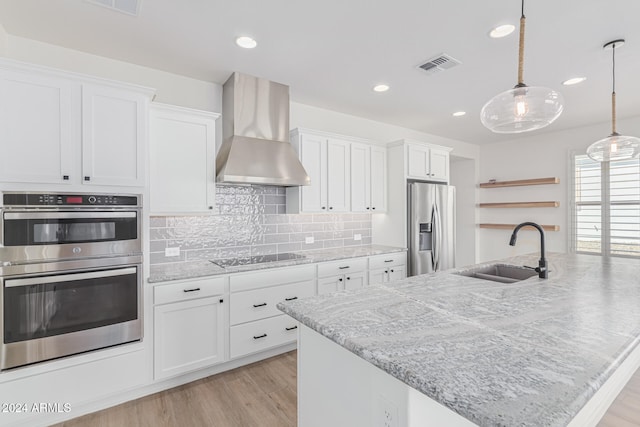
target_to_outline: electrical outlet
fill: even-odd
[[[377,419],[375,423],[376,427],[398,427],[398,406],[380,394],[378,398],[377,413],[378,411]]]
[[[362,235],[360,234],[354,234],[354,236],[353,236],[355,241],[358,241],[362,240]]]
[[[180,247],[173,247],[169,248],[165,248],[165,256],[168,257],[180,256]]]
[[[308,236],[310,237],[305,237],[305,244],[313,244],[314,242],[314,237],[312,236]]]

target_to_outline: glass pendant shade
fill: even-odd
[[[563,110],[563,98],[560,93],[545,87],[516,86],[516,87],[496,95],[484,105],[481,111],[481,121],[483,125],[495,133],[519,133],[531,131],[546,127],[558,118]]]
[[[587,151],[587,155],[592,159],[600,162],[632,159],[640,157],[640,138],[622,135],[615,133],[608,137],[595,142],[588,147]]]

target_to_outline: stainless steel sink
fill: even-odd
[[[455,274],[503,283],[513,283],[527,279],[538,275],[538,273],[532,269],[520,266],[501,264],[493,264],[493,265],[471,270],[455,273]]]

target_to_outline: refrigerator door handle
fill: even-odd
[[[439,232],[438,234],[439,215],[437,205],[434,205],[432,212],[432,231],[431,235],[432,241],[432,259],[433,271],[437,271],[439,260]]]

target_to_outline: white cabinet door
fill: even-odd
[[[148,106],[148,99],[144,95],[111,87],[88,84],[82,84],[82,180],[84,184],[127,186],[144,186],[144,148],[146,137]]]
[[[350,143],[348,142],[330,138],[327,142],[327,202],[329,212],[344,212],[350,210]]]
[[[318,278],[318,295],[320,295],[338,291],[344,289],[343,283],[344,279],[342,275],[338,275],[340,276],[335,276],[323,278]]]
[[[406,278],[406,267],[403,265],[398,265],[400,266],[395,266],[389,267],[388,280],[388,281],[392,281],[399,280]]]
[[[164,105],[152,105],[150,116],[150,207],[151,213],[193,213],[212,212],[215,201],[215,124],[217,114]]]
[[[407,173],[410,178],[421,179],[429,179],[430,175],[430,150],[428,147],[415,144],[408,144],[407,149],[407,153],[408,157],[407,162]]]
[[[301,195],[301,210],[304,212],[327,212],[327,161],[326,138],[313,135],[302,135],[300,145],[300,159],[311,181],[309,186],[300,187]]]
[[[225,319],[222,301],[220,297],[211,297],[157,306],[154,311],[154,352],[155,356],[154,375],[156,379],[166,378],[200,368],[223,362],[225,345]]]
[[[369,212],[371,208],[371,147],[365,144],[352,143],[350,155],[351,157],[351,186],[350,190],[351,196],[351,212]]]
[[[387,281],[388,271],[386,268],[379,268],[381,269],[377,269],[371,270],[369,272],[369,283],[367,284],[372,285],[381,284]]]
[[[449,152],[442,150],[431,149],[430,158],[430,176],[432,180],[449,181]]]
[[[363,288],[363,287],[368,285],[366,278],[366,272],[359,272],[357,273],[353,273],[345,275],[343,281],[344,285],[344,289],[348,290],[357,289]]]
[[[370,201],[371,211],[374,213],[385,212],[387,208],[387,161],[386,148],[382,147],[372,146],[370,148]]]
[[[79,113],[79,95],[74,97],[77,87],[71,81],[59,78],[2,70],[0,74],[0,181],[44,183],[69,183],[73,181],[79,182],[79,135],[74,119]]]

